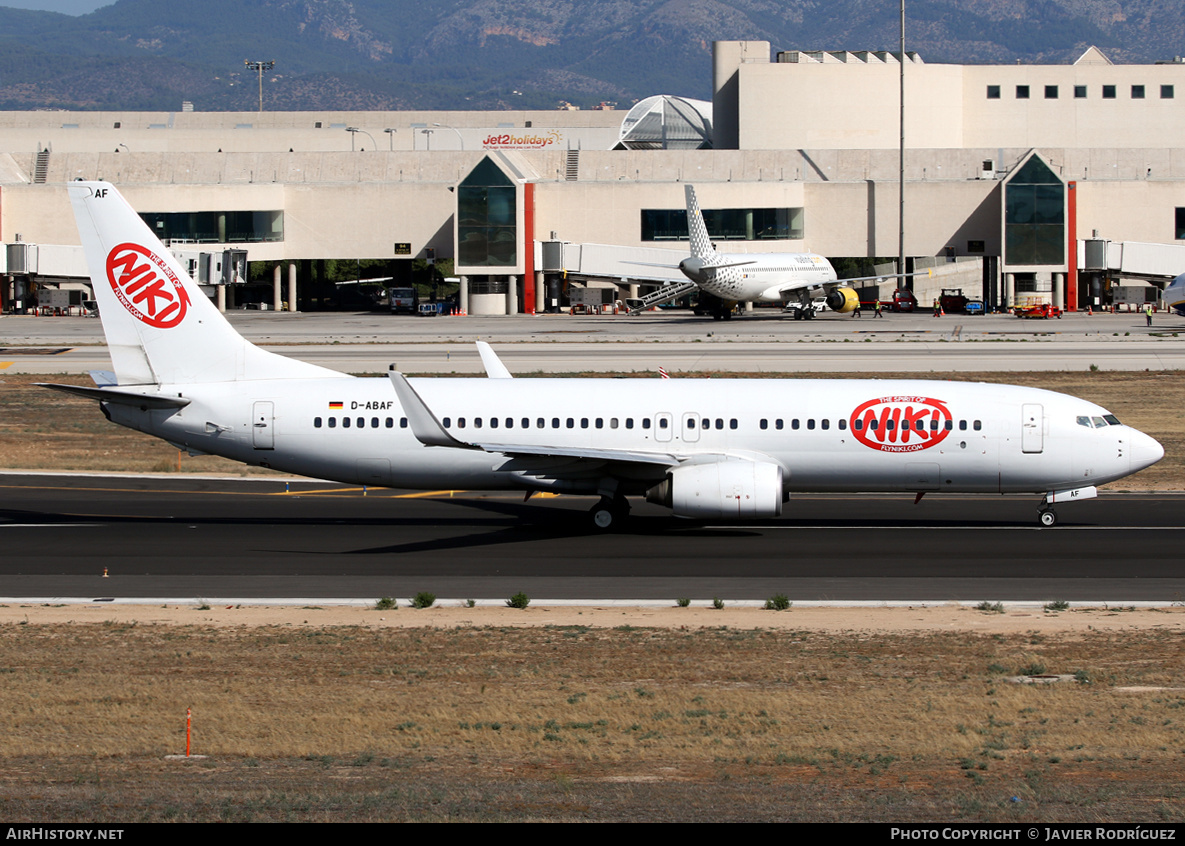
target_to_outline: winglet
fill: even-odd
[[[477,341],[476,344],[484,366],[487,373],[488,378],[506,379],[513,378],[512,375],[504,365],[488,343],[481,341]]]
[[[458,440],[451,436],[407,381],[403,374],[391,370],[388,374],[413,433],[420,442],[427,446],[443,446],[459,448],[476,449],[472,445]]]

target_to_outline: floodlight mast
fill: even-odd
[[[260,61],[245,60],[245,66],[250,70],[256,71],[258,75],[258,104],[258,112],[263,113],[262,83],[262,75],[265,70],[269,71],[275,67],[275,60]]]

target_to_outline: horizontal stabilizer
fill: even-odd
[[[39,386],[103,402],[109,402],[143,408],[182,408],[190,404],[190,400],[186,398],[159,394],[144,394],[107,387],[91,387],[50,383],[34,383]]]

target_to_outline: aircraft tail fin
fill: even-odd
[[[716,252],[713,247],[707,231],[702,212],[698,203],[694,187],[689,184],[685,184],[686,207],[688,230],[692,255],[697,258],[703,259],[715,256]]]
[[[118,384],[123,385],[184,384],[261,379],[309,378],[337,375],[334,371],[260,350],[237,333],[174,257],[112,185],[104,182],[71,182],[68,189]]]

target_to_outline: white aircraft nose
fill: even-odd
[[[1153,438],[1136,430],[1131,430],[1129,451],[1131,464],[1131,472],[1135,472],[1150,466],[1161,460],[1164,456],[1163,446]]]

